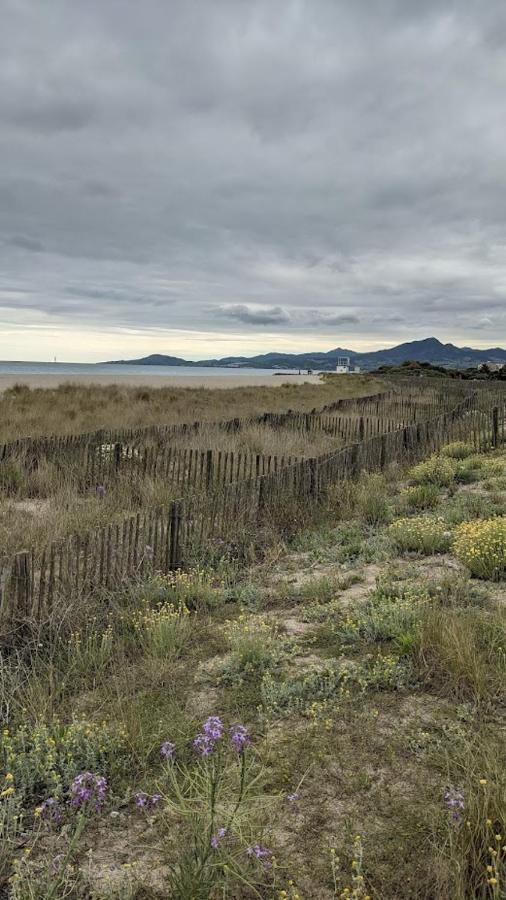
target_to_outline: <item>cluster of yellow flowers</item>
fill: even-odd
[[[485,520],[478,520],[461,524],[456,530],[453,548],[455,555],[478,578],[498,580],[506,577],[506,516],[502,516]]]
[[[140,609],[134,612],[131,618],[131,622],[137,641],[145,652],[161,658],[170,656],[180,651],[188,638],[191,630],[190,612],[182,600],[176,605],[168,601],[160,604],[155,608],[151,607],[146,600],[143,600]]]
[[[170,602],[166,602],[161,604],[155,608],[150,607],[146,600],[143,600],[140,609],[135,611],[132,616],[132,624],[134,629],[138,631],[155,627],[162,623],[168,622],[173,623],[190,615],[188,608],[182,604],[176,606]]]
[[[109,624],[104,628],[96,627],[93,619],[85,631],[75,631],[70,634],[67,644],[68,660],[70,667],[84,673],[89,670],[98,671],[105,667],[111,658],[113,647],[113,626]]]
[[[434,455],[414,466],[409,473],[411,481],[415,484],[428,483],[437,485],[441,487],[446,487],[452,484],[456,475],[458,466],[457,461],[445,456]]]
[[[361,835],[356,835],[354,839],[353,850],[353,857],[351,865],[352,872],[351,879],[351,886],[339,887],[337,871],[339,864],[339,860],[333,847],[330,852],[332,876],[333,876],[335,896],[342,900],[371,900],[370,896],[367,892],[363,870],[363,849]]]
[[[487,827],[491,835],[491,844],[488,848],[488,853],[490,858],[490,862],[486,867],[487,882],[490,888],[491,892],[493,898],[498,898],[502,896],[501,889],[501,876],[503,873],[503,865],[506,860],[506,845],[503,844],[503,835],[494,831],[492,820],[488,819],[486,822]]]
[[[125,746],[126,734],[123,728],[109,726],[106,722],[94,723],[84,720],[78,720],[66,725],[61,725],[57,719],[51,723],[32,726],[24,724],[11,733],[7,728],[3,730],[0,740],[0,757],[5,761],[9,782],[4,789],[11,794],[10,787],[16,786],[16,794],[22,802],[31,801],[42,788],[45,794],[59,795],[63,785],[68,784],[77,773],[82,770],[101,771],[107,758],[117,754],[119,750]]]
[[[335,702],[325,699],[327,700],[315,701],[309,707],[308,713],[312,730],[318,730],[321,724],[326,731],[331,731],[333,726],[334,719],[332,713],[335,712]]]
[[[150,594],[161,601],[169,600],[177,604],[182,603],[186,605],[191,609],[201,606],[212,606],[218,602],[226,585],[224,579],[220,579],[212,570],[197,566],[187,571],[177,570],[162,576],[156,576],[150,584]]]
[[[251,667],[255,669],[268,667],[279,660],[284,649],[283,642],[280,638],[279,627],[277,623],[261,616],[249,616],[243,613],[235,620],[227,620],[224,625],[224,632],[232,650],[236,655],[242,668]]]
[[[269,620],[261,616],[251,616],[241,613],[237,619],[233,620],[227,620],[224,624],[224,631],[225,635],[232,645],[243,640],[248,638],[268,640],[279,635],[279,627],[277,623]]]
[[[451,535],[445,522],[441,517],[421,516],[400,518],[389,526],[388,533],[400,551],[414,551],[426,554],[446,551],[451,546]]]
[[[289,879],[287,885],[288,890],[283,889],[278,892],[278,900],[302,900],[302,898],[292,879]]]
[[[14,781],[14,777],[11,772],[7,772],[4,779],[4,786],[0,793],[0,799],[5,799],[11,797],[15,794]]]

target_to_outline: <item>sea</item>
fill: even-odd
[[[298,374],[298,369],[288,370],[253,368],[182,366],[165,366],[121,364],[99,364],[44,362],[24,362],[0,361],[0,375],[56,375],[60,376],[71,375],[96,375],[102,374],[123,376],[127,375],[150,376],[195,376],[199,377],[232,376],[241,376],[286,374]]]

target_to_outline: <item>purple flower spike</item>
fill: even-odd
[[[216,716],[211,716],[206,721],[203,726],[202,732],[197,735],[193,742],[193,747],[196,753],[203,757],[206,757],[213,753],[219,740],[223,737],[224,726],[220,717]]]
[[[151,795],[151,796],[141,790],[135,794],[135,803],[137,808],[142,810],[145,809],[149,810],[153,809],[156,805],[161,799],[161,795],[157,794]]]
[[[57,825],[61,824],[62,819],[62,815],[58,801],[53,797],[48,797],[36,810],[37,817],[44,821]]]
[[[246,748],[251,742],[251,738],[246,727],[240,724],[234,724],[230,730],[230,736],[233,749],[240,754],[244,752]]]
[[[216,741],[222,738],[224,727],[221,718],[217,716],[210,716],[203,725],[203,733],[208,737],[214,741]]]
[[[80,808],[84,807],[88,804],[92,804],[97,812],[100,812],[104,804],[107,787],[107,782],[105,777],[88,772],[84,772],[77,776],[73,781],[71,785],[71,799],[72,805],[76,808]]]
[[[160,748],[160,755],[165,761],[169,761],[175,759],[175,745],[169,741],[165,741]]]
[[[107,492],[106,489],[105,485],[101,484],[97,484],[96,487],[96,493],[98,497],[102,499],[105,498]]]
[[[246,848],[246,853],[249,857],[258,859],[263,865],[267,869],[272,866],[272,859],[273,853],[270,849],[257,844],[254,846]]]
[[[446,806],[452,815],[452,819],[456,822],[460,822],[462,818],[462,812],[465,807],[463,791],[451,788],[445,792],[444,798]]]
[[[148,802],[149,796],[144,792],[140,791],[135,794],[135,803],[138,809],[144,809]]]
[[[203,757],[207,757],[213,753],[216,747],[216,742],[203,733],[197,735],[193,742],[193,747],[196,753]]]
[[[211,845],[212,849],[218,849],[227,832],[226,828],[220,827],[217,832],[211,839]]]

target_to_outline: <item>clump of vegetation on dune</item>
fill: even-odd
[[[499,582],[506,570],[501,491],[496,485],[494,517],[485,514],[486,483],[504,469],[505,453],[466,456],[455,449],[417,468],[418,476],[389,467],[383,475],[363,475],[330,491],[315,518],[292,538],[272,528],[260,564],[217,553],[184,572],[139,576],[138,583],[81,600],[69,598],[67,614],[58,609],[10,638],[0,658],[0,886],[9,900],[208,900],[378,898],[385,900],[501,900],[506,876],[506,786],[503,719],[506,700],[506,618]],[[446,479],[440,461],[473,466],[473,482]]]

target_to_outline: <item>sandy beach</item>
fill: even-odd
[[[114,384],[137,387],[147,385],[152,388],[169,386],[181,388],[231,388],[255,386],[279,386],[286,384],[318,383],[319,375],[242,375],[232,374],[224,376],[195,375],[189,376],[150,374],[149,370],[141,375],[128,373],[124,375],[103,373],[87,374],[0,374],[0,393],[18,384],[23,384],[33,388],[55,388],[64,383],[91,385],[110,385]]]

